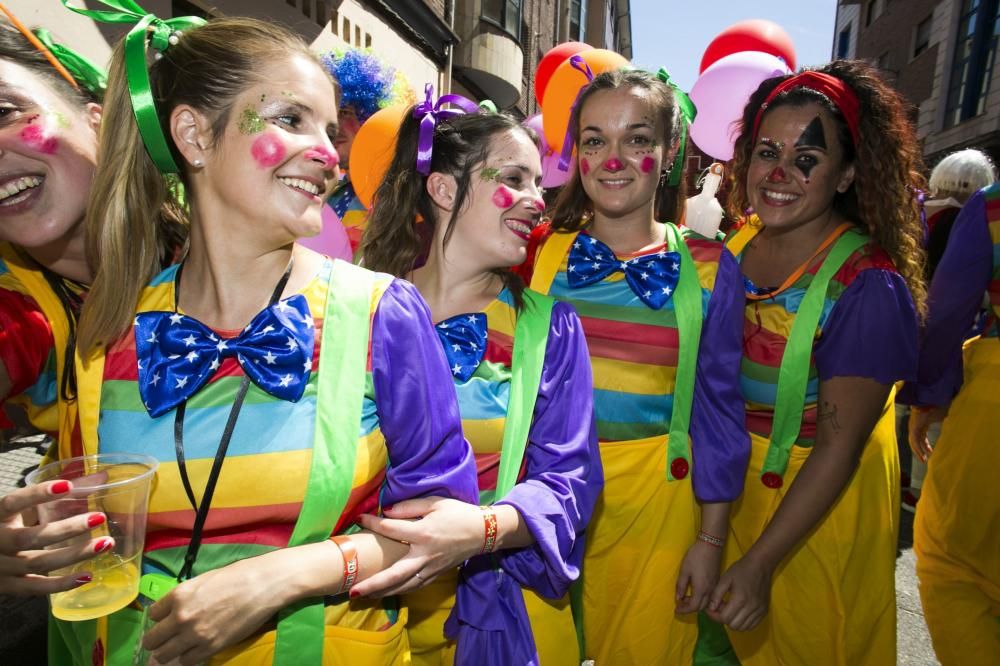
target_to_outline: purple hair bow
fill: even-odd
[[[567,127],[565,136],[558,164],[558,169],[564,171],[568,171],[574,145],[572,133],[572,118],[578,104],[580,96],[585,86],[582,85],[571,108],[570,118],[570,122]],[[569,58],[570,65],[585,75],[588,82],[593,81],[594,75],[587,62],[580,55],[574,55]]]
[[[433,135],[437,122],[463,113],[477,113],[480,109],[479,105],[465,97],[455,94],[447,94],[441,96],[433,103],[433,85],[428,82],[425,86],[425,100],[414,106],[413,117],[420,119],[420,124],[416,165],[417,171],[423,175],[429,175],[430,171],[433,147]],[[453,109],[441,108],[447,105],[456,105],[460,109]]]

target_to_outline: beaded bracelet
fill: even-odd
[[[486,506],[481,506],[484,520],[484,544],[481,553],[490,553],[494,551],[496,547],[498,532],[498,526],[496,514],[492,507]]]
[[[349,536],[333,536],[330,539],[340,550],[344,560],[342,583],[338,593],[348,592],[357,580],[359,565],[357,549],[355,545]]]
[[[709,534],[703,531],[699,531],[697,535],[697,539],[718,548],[722,548],[725,542],[724,538],[717,537]]]

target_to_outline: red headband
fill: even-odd
[[[822,94],[829,98],[840,111],[850,131],[854,145],[857,146],[859,139],[859,125],[860,103],[856,94],[844,81],[831,75],[814,71],[806,71],[790,77],[775,87],[758,110],[754,119],[752,138],[756,141],[761,120],[764,112],[772,101],[781,93],[798,88],[806,88]]]

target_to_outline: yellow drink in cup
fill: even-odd
[[[60,548],[105,536],[114,538],[114,548],[92,558],[49,573],[60,576],[88,572],[92,574],[92,581],[72,590],[51,595],[52,612],[56,618],[72,621],[87,620],[105,616],[126,606],[137,597],[150,489],[158,463],[154,458],[139,454],[109,453],[74,458],[49,464],[27,475],[27,483],[36,484],[60,479],[72,482],[73,488],[67,495],[38,506],[40,524],[46,524],[84,513],[101,512],[107,516],[106,522],[79,536],[54,544],[49,548]]]

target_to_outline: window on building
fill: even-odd
[[[359,25],[355,25],[354,32],[355,37],[354,42],[355,46],[360,48],[362,40],[361,39],[362,31]]]
[[[585,38],[585,23],[582,16],[585,9],[586,3],[580,0],[570,0],[569,19],[570,22],[569,33],[570,40],[581,41]]]
[[[865,27],[869,26],[873,21],[879,17],[882,12],[882,4],[883,0],[869,0],[865,10]]]
[[[372,38],[370,34],[366,32],[365,35],[365,48],[371,48],[372,44]]]
[[[331,13],[331,17],[330,22],[331,31],[334,35],[338,35],[339,17],[337,9],[333,9]]]
[[[349,19],[344,16],[342,24],[341,38],[349,45],[350,43],[351,29],[351,25]]]
[[[913,56],[914,57],[918,56],[928,49],[930,45],[932,21],[932,16],[928,16],[916,26],[915,34]]]
[[[520,29],[522,5],[522,0],[483,0],[481,8],[481,18],[494,24],[509,33],[516,39],[520,40]]]
[[[836,56],[837,59],[847,59],[850,55],[851,24],[849,23],[845,28],[840,31],[838,38]]]
[[[953,63],[949,78],[944,127],[949,128],[984,112],[997,46],[997,36],[1000,30],[1000,0],[962,0],[960,19],[958,25]]]
[[[324,0],[316,0],[315,20],[317,24],[324,25],[328,17],[328,3]]]
[[[886,51],[877,58],[875,63],[878,69],[884,72],[889,70],[889,53],[890,52]]]

